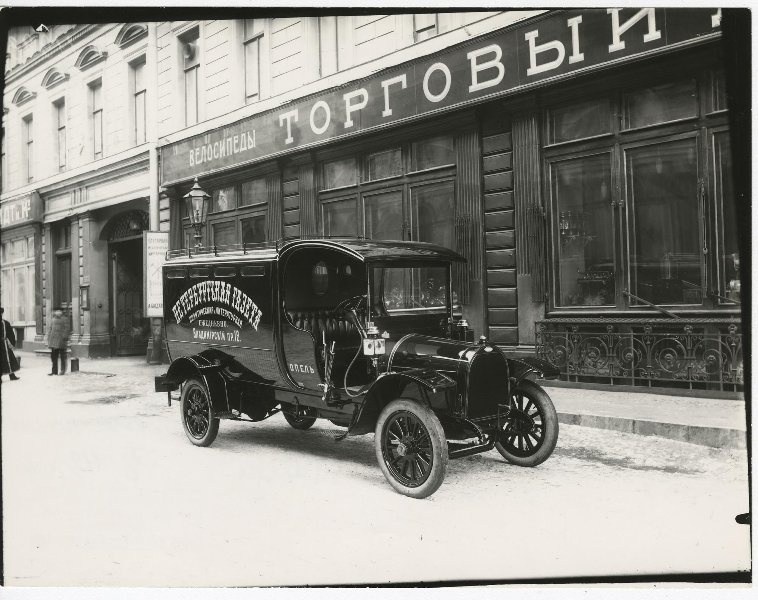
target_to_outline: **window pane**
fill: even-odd
[[[559,108],[550,111],[550,125],[551,143],[556,143],[590,137],[605,134],[611,131],[611,117],[609,100],[601,99]]]
[[[250,181],[244,182],[241,187],[241,191],[240,206],[246,206],[256,204],[266,203],[268,198],[267,191],[266,178],[259,178]]]
[[[197,123],[198,117],[197,73],[197,67],[185,70],[185,113],[186,125],[192,125]]]
[[[7,310],[12,306],[11,298],[12,286],[12,274],[11,269],[2,269],[2,278],[0,290],[0,297],[2,302],[2,306]],[[8,319],[11,316],[9,311]]]
[[[455,164],[455,156],[453,138],[450,136],[441,136],[414,143],[412,147],[412,170],[422,170],[439,166]]]
[[[229,187],[220,189],[214,191],[212,198],[211,212],[219,212],[229,210],[236,208],[236,189],[233,185]]]
[[[31,258],[35,257],[34,242],[34,238],[33,236],[29,236],[28,238],[27,236],[27,256]]]
[[[134,108],[135,122],[135,140],[136,144],[140,144],[146,142],[146,109],[145,104],[146,96],[146,92],[143,91],[136,95],[135,96],[135,104]]]
[[[351,199],[337,202],[322,203],[323,226],[325,236],[355,236],[357,232],[355,213],[356,209],[356,199]]]
[[[241,220],[242,234],[242,242],[247,244],[252,243],[260,243],[266,241],[265,221],[265,215],[259,215],[254,217],[243,219]]]
[[[56,304],[68,304],[71,300],[71,259],[70,254],[66,256],[62,256],[57,258],[56,282],[56,286],[58,293],[55,299]]]
[[[59,168],[65,167],[66,161],[66,137],[65,128],[58,129],[58,158]]]
[[[94,130],[93,134],[94,138],[94,153],[96,157],[102,156],[103,147],[102,130],[102,111],[99,111],[93,114]]]
[[[247,42],[245,46],[245,83],[246,97],[249,99],[259,97],[259,38],[254,40]]]
[[[656,304],[702,304],[701,275],[701,261],[696,148],[694,140],[682,140],[627,151],[627,182],[634,221],[630,252],[632,293]]]
[[[711,83],[712,81],[712,92],[710,106],[710,111],[714,111],[727,110],[728,106],[727,104],[726,83],[724,71],[717,71],[712,74]]]
[[[26,294],[27,290],[26,281],[26,268],[15,268],[14,309],[14,316],[16,321],[26,321],[26,309],[27,303]]]
[[[727,133],[714,134],[715,196],[717,208],[721,217],[722,227],[720,232],[719,265],[722,273],[720,284],[720,294],[736,301],[741,301],[741,283],[739,241],[740,232],[737,223],[736,207],[732,181],[732,166],[729,142],[729,137]]]
[[[695,80],[681,82],[669,83],[631,93],[626,96],[626,116],[627,128],[637,128],[684,118],[697,116],[698,112],[696,88]]]
[[[145,69],[145,62],[137,64],[134,64],[133,68],[134,74],[134,90],[136,94],[146,89],[145,84],[145,79],[144,75]]]
[[[353,185],[357,184],[357,175],[356,162],[354,158],[343,159],[343,160],[328,162],[323,165],[323,172],[324,188],[334,188]]]
[[[390,240],[403,240],[402,213],[402,192],[398,190],[364,197],[366,237],[371,239]]]
[[[212,225],[212,236],[213,234],[212,244],[219,246],[231,245],[237,243],[236,228],[236,221],[227,221],[222,223],[216,223]]]
[[[606,154],[562,161],[551,165],[551,183],[557,209],[552,226],[557,233],[556,242],[558,258],[558,272],[556,278],[558,289],[558,306],[615,305],[615,269],[613,243],[613,221],[611,204],[611,183],[610,156]]]
[[[91,86],[91,90],[92,108],[93,112],[102,109],[102,86],[99,84]]]
[[[454,186],[453,181],[447,181],[411,189],[413,239],[437,244],[455,250],[455,241],[453,228],[454,218]]]
[[[366,173],[368,181],[396,176],[402,174],[402,166],[400,149],[392,149],[390,150],[371,154],[366,157]]]
[[[28,321],[32,321],[36,320],[35,307],[35,282],[34,275],[35,271],[33,266],[27,266],[26,271],[26,278],[27,292],[26,294],[27,298],[26,317]]]

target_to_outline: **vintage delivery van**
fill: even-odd
[[[434,493],[444,480],[448,460],[496,448],[509,463],[534,467],[550,457],[559,432],[556,413],[548,394],[526,376],[534,372],[548,377],[558,375],[552,366],[535,358],[512,360],[484,337],[475,341],[473,332],[457,314],[451,276],[452,264],[464,259],[449,249],[422,242],[371,241],[359,239],[317,239],[230,248],[170,252],[163,269],[165,334],[171,363],[167,373],[156,379],[156,391],[181,392],[181,421],[191,443],[208,447],[217,436],[220,419],[259,421],[281,412],[292,427],[305,431],[320,417],[346,429],[338,438],[374,432],[377,461],[389,483],[402,494],[422,498]]]

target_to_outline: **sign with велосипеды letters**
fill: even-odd
[[[169,246],[169,232],[155,231],[143,231],[143,254],[144,294],[145,317],[163,317],[163,290],[162,269]]]
[[[431,55],[415,59],[337,88],[324,91],[242,119],[234,123],[164,146],[160,149],[163,185],[172,185],[181,181],[272,158],[276,156],[425,116],[501,97],[569,77],[588,70],[637,59],[642,56],[689,45],[720,35],[721,9],[614,8],[552,11]]]

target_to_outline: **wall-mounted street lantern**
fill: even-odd
[[[202,229],[204,226],[207,218],[211,196],[199,186],[198,179],[195,178],[193,186],[189,192],[184,195],[191,225],[192,225],[195,231],[195,248],[202,248]]]

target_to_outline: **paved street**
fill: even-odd
[[[219,437],[210,449],[195,448],[184,438],[176,403],[168,408],[165,395],[152,392],[153,374],[164,371],[135,359],[82,360],[81,373],[47,378],[48,362],[25,352],[20,382],[2,385],[3,516],[6,585],[23,586],[221,586],[405,582],[734,571],[749,568],[749,527],[735,524],[734,515],[748,511],[746,454],[655,438],[563,424],[554,456],[536,470],[508,466],[495,451],[450,462],[446,483],[430,499],[419,501],[400,496],[386,483],[375,461],[372,435],[334,442],[336,427],[324,420],[305,433],[291,429],[280,415],[260,424],[222,422]]]

